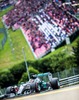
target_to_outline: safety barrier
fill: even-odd
[[[0,44],[1,46],[1,50],[3,48],[6,42],[7,38],[7,33],[5,28],[0,28],[0,32],[4,34],[3,40],[2,40]]]
[[[61,79],[59,79],[60,83],[60,87],[70,86],[71,85],[78,84],[79,82],[79,74],[77,75],[76,75],[69,77]]]

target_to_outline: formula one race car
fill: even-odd
[[[60,87],[59,81],[58,78],[53,78],[51,73],[47,72],[49,73],[45,73],[34,75],[32,75],[31,79],[27,82],[23,84],[21,84],[17,93],[19,95],[26,94],[30,94],[34,92],[38,92],[49,89],[59,89]]]
[[[6,88],[5,93],[5,97],[7,98],[11,97],[15,97],[17,95],[18,87],[16,86],[10,86]]]
[[[5,99],[5,95],[1,93],[3,92],[0,91],[0,100],[4,100]]]

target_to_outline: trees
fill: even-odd
[[[78,65],[76,66],[79,66],[79,40],[77,40],[77,44],[75,48],[74,46],[74,53],[76,61],[74,62]]]
[[[26,72],[24,73],[23,74],[19,82],[19,83],[28,81],[28,76]],[[34,74],[38,74],[40,72],[38,70],[30,66],[29,68],[29,72],[30,74],[33,73]]]
[[[41,72],[49,72],[54,73],[59,71],[63,71],[63,70],[71,68],[76,66],[75,63],[75,59],[73,54],[69,54],[69,52],[61,51],[63,52],[61,52],[54,54],[51,55],[47,57],[37,60],[34,62],[29,63],[32,65],[30,66],[32,66]]]
[[[25,63],[21,63],[21,64],[16,65],[9,69],[5,70],[1,72],[0,73],[0,87],[3,88],[17,84],[18,84],[18,82],[21,78],[23,73],[26,72],[26,68],[24,64]]]
[[[13,85],[14,81],[14,77],[9,70],[4,71],[0,72],[0,87],[2,88],[7,87]]]
[[[14,77],[15,81],[14,80],[14,84],[17,84],[21,77],[24,72],[26,72],[26,68],[24,64],[20,64],[16,65],[10,69],[11,72]]]

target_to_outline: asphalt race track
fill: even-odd
[[[79,100],[79,85],[75,85],[73,86],[72,86],[64,88],[57,90],[50,91],[45,93],[42,93],[31,95],[18,98],[10,99],[8,100]]]

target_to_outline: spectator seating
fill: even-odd
[[[46,54],[53,49],[63,41],[68,36],[73,34],[79,27],[79,20],[78,20],[70,14],[68,10],[70,8],[64,9],[67,7],[63,5],[59,5],[54,2],[50,2],[47,4],[46,5],[45,0],[39,0],[37,3],[37,0],[28,0],[30,1],[24,0],[19,0],[16,4],[14,8],[4,16],[3,15],[3,20],[8,28],[13,27],[11,28],[16,29],[20,27],[31,49],[36,58],[39,58]],[[42,7],[43,6],[45,7]]]

